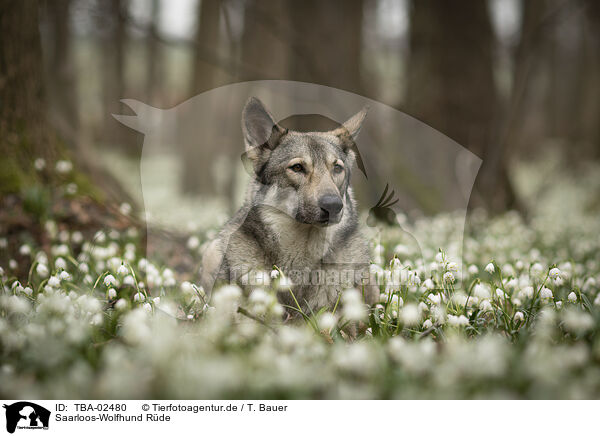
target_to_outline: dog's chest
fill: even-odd
[[[274,234],[274,239],[277,243],[273,251],[274,258],[273,260],[276,265],[283,269],[294,269],[298,270],[305,269],[314,269],[320,267],[324,258],[330,254],[332,250],[331,241],[331,231],[327,229],[312,226],[300,225],[293,223],[271,223],[271,229]]]

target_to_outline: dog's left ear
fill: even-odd
[[[359,133],[363,123],[369,110],[369,106],[367,105],[360,111],[343,123],[341,127],[335,130],[340,136],[344,134],[349,135],[352,140],[355,141]]]
[[[341,126],[333,131],[341,140],[341,145],[343,150],[348,156],[352,163],[356,158],[359,169],[366,175],[366,171],[356,144],[356,140],[360,131],[369,109],[369,105],[363,107],[363,109],[344,122]]]

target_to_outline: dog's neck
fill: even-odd
[[[295,258],[298,253],[305,253],[309,255],[305,260],[309,263],[315,264],[320,262],[329,252],[332,248],[332,242],[335,234],[340,225],[339,223],[327,226],[318,226],[299,222],[288,215],[276,209],[269,207],[262,207],[258,206],[257,210],[267,231],[272,236],[271,240],[277,241],[277,246],[274,251],[281,261],[287,263],[287,260]]]

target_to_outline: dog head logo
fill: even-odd
[[[345,187],[351,184],[359,207],[359,220],[373,242],[381,237],[380,221],[400,225],[412,245],[428,251],[421,254],[427,259],[435,257],[424,240],[428,234],[412,237],[412,228],[407,225],[412,217],[448,212],[454,213],[443,245],[452,259],[460,259],[466,212],[471,191],[481,160],[461,146],[429,126],[387,105],[338,89],[307,83],[265,80],[232,84],[202,93],[172,108],[159,109],[134,100],[122,100],[135,114],[113,115],[120,123],[145,134],[140,164],[140,179],[146,216],[153,225],[148,227],[146,258],[162,255],[155,248],[165,244],[163,229],[180,230],[190,223],[195,223],[191,228],[208,233],[224,224],[250,195],[256,200],[273,206],[274,214],[291,216],[298,221],[320,223],[327,228],[349,213],[343,198]],[[322,128],[298,129],[286,123],[290,118],[318,114],[335,122]],[[191,195],[186,189],[187,173],[199,188]],[[258,190],[249,193],[245,189],[250,184]],[[355,165],[358,170],[350,174],[350,168]],[[283,171],[273,171],[278,164]],[[368,113],[359,109],[369,106]],[[146,280],[148,288],[155,285]],[[388,183],[387,193],[381,195]]]
[[[25,401],[21,401],[8,405],[4,405],[6,417],[6,428],[9,433],[14,433],[16,429],[48,429],[50,416],[51,412],[45,408],[34,403]]]

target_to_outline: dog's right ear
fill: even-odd
[[[242,128],[246,151],[249,152],[249,158],[253,159],[253,155],[267,149],[271,150],[275,148],[281,137],[287,130],[277,124],[270,113],[259,99],[252,97],[247,102],[242,113]]]

